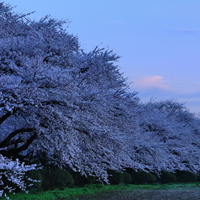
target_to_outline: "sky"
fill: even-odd
[[[70,23],[67,29],[68,32],[78,37],[82,48],[88,52],[92,50],[97,46],[111,50],[122,58],[116,64],[128,79],[130,83],[130,92],[137,91],[142,102],[146,102],[151,99],[160,100],[172,99],[181,102],[186,102],[186,106],[191,112],[200,113],[200,0],[170,0],[166,1],[156,0],[98,0],[56,0],[4,0],[3,2],[18,7],[14,8],[15,12],[25,13],[37,11],[29,17],[35,21],[49,14],[54,18],[59,19],[68,19]]]

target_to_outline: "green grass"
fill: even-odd
[[[187,183],[167,184],[160,184],[156,183],[158,184],[138,185],[129,184],[113,185],[105,185],[97,184],[87,185],[83,187],[72,188],[54,189],[56,190],[46,191],[30,191],[28,194],[24,193],[18,193],[14,195],[7,195],[13,200],[61,200],[68,199],[71,197],[77,197],[81,195],[91,195],[96,194],[102,192],[116,191],[120,191],[147,190],[191,190],[200,189],[200,183]],[[1,196],[0,200],[2,200],[6,198],[2,197]]]

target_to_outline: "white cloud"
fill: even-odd
[[[176,29],[175,32],[185,33],[192,34],[199,34],[199,31],[185,28],[183,29]]]
[[[194,31],[189,29],[185,28],[187,29],[176,29],[176,31]]]

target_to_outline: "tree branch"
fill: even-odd
[[[9,141],[15,136],[20,133],[26,132],[30,132],[36,130],[33,128],[24,128],[16,130],[9,134],[9,136],[4,139],[0,144],[0,148],[6,147],[6,146],[10,145]]]
[[[37,138],[37,133],[34,133],[23,145],[17,148],[13,148],[8,150],[1,150],[0,153],[1,154],[4,156],[9,157],[14,156],[12,157],[16,157],[19,152],[26,150],[31,143],[32,143],[35,138]]]

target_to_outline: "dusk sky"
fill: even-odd
[[[29,18],[37,20],[48,14],[57,19],[67,19],[71,22],[67,30],[68,32],[77,36],[82,48],[88,51],[92,50],[97,46],[111,50],[122,57],[116,64],[120,66],[121,72],[124,72],[124,76],[128,78],[128,82],[133,82],[130,86],[130,90],[139,92],[138,96],[145,102],[153,98],[157,100],[176,99],[180,102],[187,102],[186,105],[192,112],[200,112],[200,0],[170,0],[166,1],[156,0],[103,0],[99,1],[91,0],[30,0],[5,0],[4,2],[17,7],[13,10],[16,12],[27,13],[33,11],[37,11]]]

